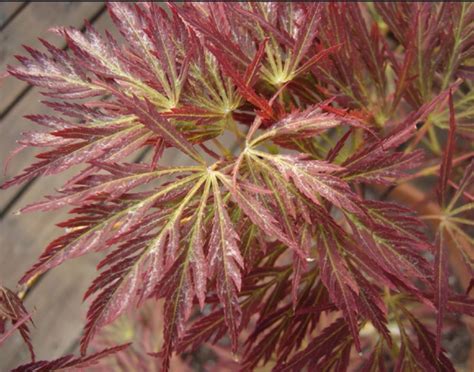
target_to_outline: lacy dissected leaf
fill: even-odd
[[[22,278],[20,282],[24,283],[33,276],[46,271],[58,265],[68,259],[80,256],[89,252],[107,249],[111,244],[112,239],[129,231],[142,221],[153,206],[157,203],[178,197],[190,188],[191,183],[199,179],[200,175],[197,173],[178,180],[143,197],[136,199],[130,199],[124,198],[110,202],[106,204],[100,201],[100,196],[98,202],[78,207],[74,210],[79,216],[58,224],[59,227],[67,228],[69,232],[50,243],[40,257],[38,261]],[[98,187],[95,192],[101,192]]]
[[[412,319],[412,324],[416,332],[418,340],[418,346],[421,351],[425,357],[431,364],[431,365],[437,369],[448,371],[455,371],[454,367],[443,349],[437,350],[436,342],[435,340],[436,338],[425,326],[415,319]]]
[[[242,369],[247,368],[248,369],[255,368],[260,362],[267,363],[274,354],[277,347],[278,343],[281,338],[281,334],[291,323],[290,321],[291,317],[287,315],[290,310],[284,308],[274,312],[271,317],[267,317],[265,322],[260,322],[260,329],[264,329],[262,325],[266,325],[269,327],[276,324],[266,335],[260,342],[256,342],[257,337],[255,331],[250,337],[248,342],[250,342],[249,346],[245,355],[245,359],[242,363]]]
[[[253,270],[243,277],[242,288],[239,294],[240,300],[241,324],[243,326],[247,325],[252,316],[257,313],[261,305],[266,307],[267,303],[261,303],[266,293],[271,290],[274,305],[282,299],[278,295],[281,291],[288,287],[288,270],[276,270],[272,268],[267,269],[262,268]],[[194,350],[202,343],[208,341],[212,343],[216,342],[228,333],[228,329],[224,309],[219,306],[210,314],[197,319],[186,332],[177,345],[177,351],[182,352],[189,349]],[[270,277],[275,277],[275,281],[279,284],[272,291],[274,281],[264,281]],[[272,311],[272,305],[267,307]],[[215,303],[217,299],[210,303]]]
[[[135,98],[126,101],[126,102],[130,109],[141,121],[145,127],[163,137],[166,142],[175,147],[195,160],[201,163],[203,162],[201,157],[187,140],[165,117],[160,114],[148,100],[142,101]]]
[[[201,174],[181,179],[182,184],[195,182],[193,186],[185,190],[184,195],[179,195],[173,210],[149,215],[151,221],[147,222],[145,215],[157,198],[181,186],[179,181],[170,184],[151,196],[146,210],[139,211],[139,219],[132,215],[132,221],[123,222],[136,230],[124,229],[131,232],[128,239],[121,238],[122,244],[99,264],[99,267],[109,266],[94,281],[86,293],[85,297],[97,293],[88,312],[88,320],[81,342],[81,352],[85,354],[88,344],[96,332],[105,325],[113,321],[132,305],[136,305],[155,294],[157,285],[163,278],[164,273],[174,264],[180,254],[179,245],[181,237],[181,220],[188,211],[196,194],[205,182],[205,178]]]
[[[223,75],[222,69],[217,62],[214,55],[207,46],[208,42],[217,37],[217,31],[221,27],[215,23],[219,18],[224,24],[231,22],[237,27],[236,21],[228,17],[224,9],[228,6],[224,3],[211,6],[205,2],[197,6],[193,4],[187,4],[177,7],[171,5],[175,24],[182,22],[180,18],[192,26],[187,42],[180,43],[174,42],[180,50],[180,55],[186,55],[185,59],[189,59],[187,74],[187,80],[182,93],[182,106],[172,109],[170,115],[185,120],[193,120],[199,123],[216,121],[225,118],[242,104],[241,98],[231,78]],[[241,51],[237,51],[229,39],[229,35],[222,36],[227,42],[217,42],[218,48],[226,50],[226,58],[230,58],[228,52],[232,50],[237,52],[239,58],[248,59]],[[216,31],[210,33],[208,27]],[[192,58],[188,58],[192,49]],[[205,35],[204,41],[200,36]]]
[[[172,8],[188,23],[195,29],[200,32],[210,41],[217,46],[221,47],[231,59],[241,64],[246,66],[250,61],[246,54],[240,48],[231,35],[229,28],[229,23],[232,22],[232,18],[227,16],[225,10],[226,5],[224,4],[215,7],[205,3],[200,6],[191,3],[187,3],[182,6],[173,6]],[[222,23],[218,23],[219,19]]]
[[[321,15],[321,8],[320,4],[312,4],[308,4],[303,10],[304,14],[302,23],[295,36],[295,44],[291,51],[291,57],[288,68],[289,72],[289,78],[293,78],[298,72],[297,67],[311,49],[314,40],[318,32],[318,28]],[[308,66],[303,66],[302,69],[306,70]]]
[[[448,297],[447,304],[447,308],[451,311],[462,314],[466,314],[470,316],[474,316],[474,299],[470,297],[468,292],[466,295],[452,294]]]
[[[345,170],[343,173],[344,177],[347,181],[362,182],[369,182],[383,184],[389,184],[404,176],[408,170],[418,167],[423,159],[423,153],[417,150],[410,153],[391,151],[410,137],[413,133],[413,127],[408,127],[407,130],[396,130],[392,134],[381,140],[365,146],[355,153],[343,163]],[[411,118],[405,121],[404,126],[408,123],[413,123]]]
[[[226,74],[232,78],[243,97],[260,109],[262,114],[267,118],[273,118],[274,114],[265,99],[255,92],[252,88],[257,79],[252,79],[253,71],[257,70],[251,66],[258,66],[260,77],[277,87],[290,81],[307,70],[313,65],[330,54],[334,48],[314,52],[312,46],[315,40],[320,17],[320,7],[316,4],[250,4],[241,3],[232,5],[222,4],[214,7],[209,5],[176,7],[176,11],[200,34],[209,42],[209,49],[213,51]],[[288,17],[288,23],[278,23],[279,16]],[[262,40],[264,44],[254,41]],[[254,55],[253,59],[246,57]],[[292,17],[297,14],[297,18]]]
[[[457,90],[453,93],[453,103],[456,116],[456,133],[459,135],[471,140],[473,139],[474,129],[473,123],[474,115],[474,110],[472,104],[474,100],[474,92],[472,83],[465,81],[464,82],[468,88],[468,91]],[[449,130],[450,126],[450,110],[442,110],[431,115],[434,124],[439,128],[445,130]]]
[[[103,80],[114,79],[121,84],[131,89],[134,94],[141,97],[145,97],[162,106],[166,107],[166,98],[157,90],[142,80],[141,76],[135,76],[120,57],[121,53],[122,54],[116,41],[108,33],[106,38],[102,37],[92,25],[86,23],[86,29],[84,33],[74,28],[61,28],[57,31],[66,37],[69,47],[73,52],[78,64],[83,66],[95,74],[101,76]],[[99,85],[106,87],[102,84]]]
[[[319,262],[321,273],[321,278],[329,293],[331,299],[344,313],[345,319],[347,320],[350,331],[355,338],[357,345],[358,339],[358,313],[357,300],[360,290],[359,286],[352,274],[344,258],[341,253],[341,243],[334,231],[319,228],[317,239],[317,245],[320,257]]]
[[[164,329],[163,368],[166,371],[169,367],[169,359],[178,341],[184,334],[184,326],[192,312],[194,295],[198,298],[201,308],[204,307],[206,291],[207,271],[207,263],[204,256],[205,230],[206,218],[205,214],[211,185],[209,178],[205,183],[204,188],[198,208],[193,216],[193,224],[188,234],[189,235],[187,246],[183,252],[164,275],[160,282],[156,286],[157,296],[164,296],[166,299],[164,310],[164,315],[166,322]]]
[[[215,57],[209,50],[198,47],[196,52],[197,56],[196,61],[191,62],[190,66],[188,83],[183,94],[183,106],[172,111],[178,116],[188,120],[198,120],[198,123],[205,123],[210,122],[215,126],[216,120],[225,119],[238,108],[242,104],[242,100],[232,79],[224,75],[220,66],[217,62]]]
[[[4,323],[2,326],[2,330],[3,334],[1,334],[0,341],[0,345],[2,344],[10,337],[19,329],[27,323],[31,319],[31,315],[29,314],[25,314],[24,316],[17,321],[6,331],[5,331],[4,327],[5,329]]]
[[[413,372],[423,370],[430,370],[432,367],[420,351],[416,347],[410,339],[406,336],[402,339],[400,351],[396,363],[394,370],[398,372],[406,371]]]
[[[343,178],[348,181],[357,182],[364,182],[382,184],[389,184],[394,183],[406,175],[406,171],[419,167],[422,163],[423,157],[423,151],[415,151],[407,154],[402,152],[391,152],[382,150],[378,147],[373,149],[357,159],[351,160],[344,164],[347,170],[344,174]]]
[[[321,7],[317,4],[290,3],[270,4],[261,3],[257,4],[249,3],[234,7],[232,10],[248,29],[257,37],[261,39],[268,37],[269,41],[265,49],[266,61],[261,68],[262,77],[271,84],[277,87],[293,79],[299,74],[304,72],[320,59],[325,57],[327,53],[314,53],[313,44],[316,37],[321,16]],[[289,23],[279,24],[279,16],[288,16]]]
[[[180,59],[178,60],[179,47],[187,43],[184,27],[176,17],[171,21],[165,11],[157,5],[151,5],[148,10],[142,9],[138,4],[132,5],[119,2],[108,2],[108,8],[114,22],[131,47],[133,58],[128,59],[130,68],[140,74],[143,80],[149,81],[166,98],[160,101],[163,107],[173,108],[177,105],[186,77],[189,60],[180,55]]]
[[[339,208],[354,211],[358,211],[357,198],[352,192],[348,184],[332,174],[342,170],[340,166],[328,162],[308,159],[307,155],[272,155],[253,150],[254,154],[264,158],[284,176],[287,181],[291,179],[300,192],[317,205],[321,205],[321,201],[317,196],[321,196]]]
[[[328,112],[324,112],[321,105],[314,105],[301,112],[296,112],[289,114],[266,130],[263,134],[259,136],[252,141],[252,145],[256,145],[265,140],[270,139],[279,144],[284,144],[287,142],[316,136],[331,128],[339,127],[344,124],[347,124],[358,127],[363,127],[363,125],[352,119]]]
[[[386,81],[385,72],[386,61],[383,42],[379,36],[380,32],[376,24],[372,26],[371,35],[367,29],[366,23],[361,13],[359,4],[334,3],[322,8],[321,29],[319,36],[322,45],[327,48],[336,45],[341,46],[321,63],[315,65],[311,72],[330,87],[330,91],[339,95],[338,99],[346,105],[362,108],[368,108],[371,101],[384,100],[385,96]],[[371,99],[371,92],[376,99]]]
[[[318,321],[322,311],[336,309],[333,305],[329,303],[327,293],[320,280],[316,280],[316,275],[310,274],[303,278],[304,285],[294,307],[288,304],[277,308],[279,295],[283,291],[287,291],[290,287],[288,277],[283,275],[277,277],[280,283],[275,287],[273,299],[273,306],[268,306],[268,311],[261,312],[261,316],[248,340],[242,368],[253,368],[261,361],[266,362],[276,353],[279,365],[283,365],[293,350],[298,350],[305,338],[306,334],[314,328]]]
[[[443,319],[447,305],[449,286],[448,279],[449,275],[448,260],[448,249],[446,246],[444,227],[442,223],[436,238],[435,267],[434,271],[435,277],[435,301],[437,305],[437,319],[436,342],[436,351],[439,355],[441,347],[441,336]],[[450,91],[449,100],[449,108],[450,116],[448,137],[440,168],[440,174],[437,189],[438,201],[442,209],[445,207],[448,182],[450,176],[452,165],[452,161],[455,148],[455,143],[456,123],[455,116],[452,93]]]
[[[30,337],[30,331],[27,322],[30,321],[31,315],[28,313],[20,299],[16,294],[6,287],[0,286],[0,334],[11,335],[11,333],[6,330],[6,325],[9,320],[12,324],[12,329],[18,329],[19,332],[24,341],[27,346],[33,361],[35,360],[35,355]],[[0,339],[0,346],[5,339],[2,337]]]
[[[131,344],[124,344],[122,345],[108,348],[96,353],[90,355],[86,357],[76,357],[73,355],[69,355],[50,361],[42,360],[22,365],[11,370],[17,372],[40,372],[68,370],[68,371],[81,370],[95,365],[100,362],[100,360],[125,350]]]
[[[428,277],[433,274],[430,266],[421,253],[427,250],[431,250],[422,231],[424,224],[412,214],[410,210],[393,203],[364,200],[364,206],[369,220],[357,216],[353,214],[346,214],[357,242],[377,264],[383,271],[396,277],[409,287],[413,287],[412,280],[415,278],[429,284]]]
[[[68,41],[68,45],[76,58],[81,59],[81,64],[97,74],[101,74],[108,77],[121,77],[126,78],[130,76],[125,69],[118,56],[118,44],[109,36],[105,38],[90,24],[86,22],[86,28],[84,32],[75,28],[57,28],[56,31],[60,34],[64,35]]]
[[[85,205],[94,203],[96,198],[102,195],[107,195],[107,200],[113,200],[118,198],[137,187],[150,183],[155,180],[189,171],[199,171],[201,167],[186,167],[162,168],[151,171],[148,166],[142,166],[135,164],[130,164],[120,165],[116,163],[108,164],[93,162],[99,169],[108,171],[111,174],[92,174],[87,176],[76,182],[71,187],[61,189],[61,195],[47,198],[47,200],[41,201],[25,207],[20,211],[51,210],[70,205]]]
[[[449,111],[450,115],[449,124],[449,130],[448,137],[445,150],[443,155],[442,162],[440,169],[440,174],[438,186],[437,190],[438,194],[438,200],[441,207],[445,207],[445,202],[448,182],[452,166],[452,161],[455,148],[456,121],[453,100],[452,92],[450,90],[449,99]]]
[[[303,205],[303,197],[298,194],[297,188],[282,175],[274,169],[272,165],[264,161],[250,152],[246,152],[241,162],[241,165],[247,165],[243,169],[245,174],[247,170],[252,183],[252,188],[258,188],[258,192],[254,198],[249,199],[243,196],[240,196],[242,207],[250,201],[250,207],[253,208],[252,205],[258,205],[257,211],[262,211],[269,210],[265,214],[272,214],[275,216],[270,219],[262,215],[263,219],[258,222],[253,219],[267,234],[275,236],[289,247],[293,249],[297,258],[305,260],[308,254],[299,243],[298,239],[299,233],[299,228],[297,223],[297,207],[301,207],[305,221],[309,221],[309,214],[305,212]],[[275,221],[283,227],[269,228],[268,222]],[[235,176],[240,169],[235,168],[239,165],[239,159],[234,168]],[[247,187],[251,184],[243,184]]]
[[[365,371],[372,372],[385,372],[386,370],[384,363],[383,345],[384,345],[383,341],[379,341],[372,352],[367,360],[361,365],[361,369]]]
[[[470,297],[448,291],[448,245],[457,245],[471,270],[472,165],[462,168],[472,156],[468,133],[472,114],[472,54],[474,7],[466,3],[399,3],[393,4],[270,2],[168,4],[107,2],[107,10],[124,43],[120,44],[108,31],[103,34],[87,22],[82,30],[63,26],[52,29],[68,42],[63,51],[42,40],[44,52],[27,47],[30,57],[17,57],[21,65],[8,67],[9,74],[37,87],[55,101],[43,103],[57,113],[26,116],[42,128],[24,133],[14,154],[34,146],[40,150],[38,161],[5,183],[3,188],[78,169],[56,193],[25,207],[21,211],[51,211],[70,206],[70,218],[57,225],[66,232],[51,243],[20,281],[28,290],[31,280],[69,259],[96,251],[103,255],[98,275],[84,296],[92,298],[80,347],[83,358],[68,357],[23,366],[25,371],[83,368],[116,349],[85,357],[88,346],[97,333],[131,308],[138,308],[148,299],[164,301],[162,350],[147,342],[147,353],[160,359],[162,370],[171,369],[171,356],[212,342],[218,358],[202,365],[203,369],[237,369],[237,362],[226,361],[225,353],[236,353],[242,344],[240,368],[245,371],[269,365],[277,370],[398,370],[454,370],[440,346],[441,321],[447,313],[474,314],[474,304]],[[437,240],[434,245],[425,225],[409,210],[420,205],[394,202],[407,182],[437,173],[441,174],[438,190],[442,213],[422,217],[440,222]],[[5,336],[19,329],[28,344],[28,313],[12,299],[17,309],[1,316],[14,322]],[[418,182],[428,206],[437,197],[429,179]],[[437,336],[431,334],[422,318],[437,313]],[[352,352],[353,347],[368,356],[362,359]],[[168,161],[184,166],[169,167]],[[449,101],[449,111],[440,107]]]
[[[385,55],[385,45],[382,39],[381,31],[377,24],[373,21],[367,28],[367,23],[365,19],[362,7],[356,3],[347,3],[339,6],[347,7],[344,15],[348,17],[349,22],[341,24],[346,26],[349,31],[352,31],[354,49],[358,52],[357,54],[364,62],[367,71],[371,76],[376,85],[378,93],[384,93],[386,88],[387,80],[385,72],[388,62]]]
[[[244,77],[239,75],[236,71],[234,67],[230,65],[226,58],[221,54],[220,50],[216,48],[212,48],[211,50],[216,57],[224,72],[231,78],[233,82],[237,87],[240,93],[247,101],[251,103],[260,110],[260,115],[266,119],[269,120],[276,118],[274,112],[267,99],[256,93],[249,85],[244,79]]]
[[[317,230],[316,245],[318,251],[321,274],[321,278],[329,293],[331,299],[338,308],[343,311],[344,316],[347,320],[354,339],[356,348],[360,348],[358,336],[358,328],[359,318],[370,320],[379,333],[391,342],[387,328],[387,308],[382,298],[380,285],[394,287],[393,280],[390,276],[385,274],[371,254],[357,245],[353,238],[349,235],[329,216],[322,213],[318,218],[321,222]]]
[[[254,198],[248,193],[240,189],[238,185],[233,185],[231,179],[220,174],[220,179],[229,191],[235,201],[252,222],[257,226],[265,233],[272,237],[275,237],[288,246],[296,251],[300,256],[305,256],[299,248],[295,240],[293,240],[282,231],[279,227],[276,220],[273,216],[270,211],[266,210],[264,206],[260,204],[258,200]]]
[[[437,351],[436,336],[432,333],[403,306],[399,307],[410,323],[418,341],[418,347],[415,347],[411,341],[408,338],[403,330],[403,339],[406,344],[405,348],[409,354],[413,355],[413,360],[409,361],[415,365],[423,365],[424,368],[437,370],[450,371],[454,371],[454,367],[442,348]],[[399,356],[399,363],[404,363],[400,354]],[[396,369],[401,370],[405,369]]]
[[[453,185],[457,188],[444,209],[442,216],[445,220],[440,223],[439,232],[443,231],[444,236],[451,241],[461,254],[463,260],[468,272],[473,273],[474,267],[474,263],[472,258],[472,249],[474,240],[470,234],[469,225],[471,225],[472,210],[474,209],[474,199],[470,192],[470,188],[473,182],[474,174],[474,161],[471,161],[469,165],[463,171],[463,176],[457,187],[453,182]]]
[[[350,331],[345,321],[341,317],[332,323],[332,324],[322,331],[321,335],[311,340],[307,347],[292,357],[286,364],[279,366],[274,369],[276,371],[299,371],[309,364],[316,365],[318,361],[342,343],[351,338]]]
[[[390,152],[411,138],[416,133],[416,123],[424,120],[447,99],[452,90],[445,90],[430,101],[421,106],[418,110],[414,111],[399,123],[395,125],[389,134],[382,139],[369,141],[351,156],[342,164],[346,169],[344,178],[348,180],[373,182],[385,184],[393,182],[395,179],[405,175],[406,171],[418,167],[423,159],[423,154],[419,150],[411,152]]]
[[[420,105],[420,99],[426,97],[428,93],[437,82],[437,75],[442,77],[441,84],[441,89],[447,88],[451,79],[457,75],[462,75],[462,71],[469,65],[469,61],[472,57],[472,48],[470,48],[473,39],[472,30],[472,20],[474,9],[470,3],[433,4],[429,3],[383,4],[379,3],[374,6],[395,36],[413,57],[409,67],[410,75],[417,78],[406,82],[409,87],[405,87],[407,101],[414,105]]]
[[[14,185],[28,181],[36,177],[60,173],[73,166],[94,161],[101,162],[113,160],[118,161],[131,154],[144,145],[150,136],[149,132],[138,123],[133,117],[129,116],[109,119],[105,121],[104,125],[100,126],[94,120],[88,126],[74,125],[69,123],[47,134],[36,133],[36,136],[23,142],[28,146],[54,146],[54,149],[36,156],[40,161],[28,167],[19,175],[4,183],[1,188],[7,188]],[[48,118],[34,118],[41,121]]]
[[[239,293],[239,299],[241,314],[241,323],[242,327],[248,326],[250,319],[259,312],[261,307],[266,307],[267,303],[263,300],[268,293],[273,300],[273,305],[269,305],[269,311],[273,311],[273,307],[277,305],[283,299],[278,296],[281,291],[289,288],[289,281],[288,283],[289,272],[288,267],[278,268],[268,267],[264,266],[242,275],[242,287]],[[177,347],[177,352],[182,352],[189,349],[194,350],[202,343],[208,341],[212,344],[216,342],[228,333],[224,311],[219,305],[221,302],[216,295],[206,300],[216,309],[209,314],[197,319],[186,332],[180,341]]]
[[[44,40],[40,40],[47,49],[51,56],[32,48],[26,47],[32,58],[18,56],[17,58],[23,66],[14,67],[8,66],[8,72],[12,75],[31,84],[45,89],[44,94],[53,97],[67,99],[85,98],[100,95],[104,93],[103,89],[92,82],[88,76],[85,69],[75,63],[68,53],[55,47]]]
[[[448,297],[448,293],[450,289],[448,280],[449,274],[449,265],[448,267],[449,260],[445,236],[446,232],[441,229],[438,233],[436,240],[435,269],[435,302],[437,306],[437,318],[436,341],[436,352],[439,354],[441,346],[441,336],[443,320],[447,306]]]
[[[209,241],[209,251],[208,255],[209,267],[209,274],[216,277],[217,294],[223,306],[226,323],[232,343],[232,349],[236,352],[238,344],[238,335],[241,318],[241,311],[238,299],[238,293],[241,288],[241,271],[245,265],[238,246],[239,237],[234,230],[232,222],[227,212],[223,202],[217,179],[213,176],[212,181],[212,185],[215,207],[214,219],[211,234]]]
[[[223,309],[219,309],[206,316],[199,318],[187,331],[177,346],[177,352],[183,352],[188,349],[195,350],[203,343],[208,341],[211,339],[215,342],[224,336],[227,332],[226,322]]]

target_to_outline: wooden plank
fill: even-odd
[[[25,52],[21,45],[28,45],[36,48],[41,45],[37,37],[40,37],[52,42],[59,41],[63,47],[65,42],[52,33],[47,31],[49,28],[59,25],[70,25],[78,27],[82,27],[84,19],[90,19],[99,11],[103,8],[103,4],[99,2],[58,2],[53,4],[50,2],[33,2],[28,4],[18,16],[14,18],[0,34],[0,71],[4,71],[7,65],[16,63],[15,55],[23,55]],[[12,105],[20,94],[27,88],[28,84],[16,79],[5,79],[0,92],[0,115],[4,115],[5,111]]]
[[[16,12],[20,11],[21,8],[25,5],[23,1],[20,1],[16,2],[1,2],[0,5],[0,30],[2,30],[7,22],[9,22]]]

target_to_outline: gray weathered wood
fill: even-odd
[[[4,27],[5,24],[24,4],[24,2],[1,2],[0,5],[0,29]]]
[[[59,2],[55,3],[47,2],[30,2],[12,22],[0,33],[0,72],[5,70],[8,64],[15,64],[16,60],[14,56],[20,54],[22,55],[26,53],[21,45],[28,45],[34,47],[38,47],[41,45],[37,38],[40,37],[52,42],[59,41],[60,45],[64,45],[64,41],[52,33],[47,31],[50,27],[61,25],[69,25],[77,27],[82,27],[84,19],[91,19],[104,5],[98,2]],[[29,85],[16,79],[5,79],[0,90],[0,114],[3,114],[6,110]]]

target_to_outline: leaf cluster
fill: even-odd
[[[11,75],[41,88],[55,114],[27,116],[43,130],[24,133],[19,146],[45,148],[36,162],[1,187],[5,188],[74,168],[78,172],[57,193],[21,209],[25,212],[70,208],[71,218],[58,224],[66,233],[53,241],[20,280],[22,285],[68,260],[93,252],[103,252],[98,274],[85,295],[91,302],[81,342],[81,353],[86,356],[89,343],[103,327],[146,300],[164,299],[164,343],[161,350],[150,350],[168,371],[172,354],[185,352],[209,342],[226,343],[233,353],[241,355],[241,368],[247,371],[269,362],[276,371],[300,370],[307,365],[318,371],[345,370],[353,363],[365,370],[454,370],[442,347],[440,336],[445,315],[454,312],[474,314],[472,298],[449,289],[446,233],[465,239],[466,262],[472,266],[472,239],[466,226],[473,226],[467,214],[472,211],[472,165],[461,171],[472,155],[472,111],[469,105],[472,94],[474,7],[468,3],[220,3],[169,4],[166,11],[155,3],[108,3],[109,14],[126,42],[122,46],[108,33],[101,35],[89,24],[84,32],[66,26],[54,29],[67,40],[68,52],[43,41],[45,52],[27,48],[30,57],[17,57],[21,65],[8,67]],[[447,211],[435,243],[413,206],[387,200],[392,189],[405,182],[423,181],[439,174],[439,203]],[[414,315],[420,306],[438,315],[435,334]],[[170,166],[162,160],[165,150],[185,159],[180,166]],[[368,351],[368,358],[355,357],[353,351]],[[434,189],[425,181],[427,200]],[[224,144],[231,136],[234,146]]]

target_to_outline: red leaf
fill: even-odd
[[[448,253],[448,249],[445,242],[444,235],[445,233],[443,228],[441,228],[436,238],[435,270],[435,303],[437,307],[436,328],[436,354],[439,355],[441,348],[441,335],[443,323],[443,320],[447,306],[449,286],[448,277],[449,279],[449,268],[448,264],[449,260]]]
[[[322,358],[333,350],[336,346],[345,341],[350,335],[348,327],[342,318],[339,318],[322,331],[321,335],[311,340],[307,347],[293,356],[291,360],[287,363],[276,367],[273,371],[278,372],[301,371],[306,365],[315,365]]]
[[[320,257],[319,262],[321,273],[321,279],[328,290],[331,299],[343,312],[345,318],[349,324],[349,328],[354,338],[357,349],[361,350],[358,336],[359,331],[358,318],[359,313],[357,303],[357,298],[359,294],[359,285],[353,277],[344,259],[339,250],[340,242],[334,232],[330,230],[325,232],[328,224],[324,224],[324,228],[320,228],[317,238],[317,244]]]
[[[309,3],[305,11],[303,21],[296,38],[294,47],[292,49],[289,71],[293,72],[297,71],[297,67],[304,58],[312,45],[318,31],[319,22],[321,17],[321,4],[315,3]],[[312,64],[316,62],[312,60]],[[305,66],[305,69],[310,68]]]
[[[50,361],[46,361],[44,360],[22,365],[12,370],[12,372],[44,372],[66,370],[81,370],[97,364],[100,360],[125,350],[131,343],[121,345],[105,349],[101,351],[88,356],[74,357],[74,355],[69,355]]]
[[[25,169],[22,174],[15,177],[0,186],[4,189],[30,180],[36,177],[56,174],[64,171],[75,165],[95,161],[104,161],[114,157],[117,160],[130,153],[122,153],[131,143],[142,140],[137,147],[141,146],[146,142],[147,131],[133,123],[129,125],[121,128],[115,129],[111,128],[105,132],[88,133],[87,128],[69,128],[59,131],[53,132],[50,134],[60,138],[55,143],[51,140],[51,145],[57,146],[54,150],[36,155],[41,160]],[[69,141],[61,143],[61,138],[73,138],[78,135],[78,131],[84,139],[73,143]]]
[[[221,51],[215,47],[209,46],[209,48],[216,57],[223,70],[232,80],[237,87],[241,95],[245,98],[251,103],[261,110],[261,113],[264,119],[270,120],[275,118],[275,114],[267,99],[256,93],[244,79],[238,73],[231,65]]]
[[[440,174],[439,181],[437,189],[438,197],[439,204],[443,207],[445,207],[447,186],[452,166],[452,160],[455,149],[455,141],[456,123],[454,107],[452,93],[452,88],[449,92],[449,111],[450,115],[449,124],[449,129],[447,141],[445,150],[443,154],[442,162],[440,170]]]
[[[305,159],[308,157],[302,154],[298,155],[269,155],[258,152],[257,154],[266,158],[276,167],[287,180],[291,178],[296,187],[308,198],[317,205],[322,204],[317,196],[320,195],[339,208],[354,211],[361,211],[357,204],[357,197],[352,192],[348,184],[343,181],[338,177],[331,174],[342,170],[340,166],[323,161]]]
[[[449,275],[448,258],[448,253],[444,238],[444,229],[442,226],[438,232],[436,242],[435,267],[435,294],[436,292],[435,302],[437,306],[436,352],[439,357],[441,349],[441,335],[444,315],[447,305],[447,300],[449,287],[448,280]],[[440,176],[437,189],[438,197],[438,201],[443,208],[446,203],[446,191],[449,177],[452,165],[452,159],[455,147],[455,137],[456,125],[454,107],[453,103],[452,90],[449,93],[449,105],[450,119],[449,123],[450,127],[445,151],[444,152],[443,159],[440,170]]]
[[[418,320],[404,307],[401,308],[404,314],[412,324],[414,330],[418,340],[418,349],[416,351],[412,350],[416,355],[417,359],[426,361],[430,367],[430,369],[454,372],[455,370],[451,362],[446,355],[444,350],[441,347],[439,352],[435,351],[437,347],[436,342],[436,337]]]
[[[106,249],[112,245],[112,239],[125,233],[136,227],[154,204],[162,198],[168,197],[184,190],[188,187],[190,182],[195,181],[199,178],[199,174],[187,177],[161,189],[145,198],[124,205],[116,204],[106,207],[102,203],[98,206],[94,204],[73,210],[82,216],[65,222],[59,227],[68,227],[71,231],[51,242],[41,255],[37,263],[26,272],[19,282],[24,283],[33,276],[55,267],[68,259],[78,257],[87,253]]]
[[[108,265],[109,269],[101,273],[95,280],[86,293],[85,297],[97,292],[101,291],[96,297],[90,307],[87,316],[88,321],[81,342],[81,353],[85,354],[88,344],[98,329],[113,321],[132,305],[139,305],[144,300],[156,294],[156,287],[163,279],[166,270],[176,262],[180,238],[180,221],[187,206],[203,184],[205,178],[201,177],[183,198],[179,200],[173,211],[159,218],[154,217],[152,221],[159,226],[158,233],[142,233],[137,237],[124,242],[118,249],[107,256],[98,266]],[[171,184],[168,188],[173,188],[175,184]],[[137,230],[139,226],[134,226]]]
[[[186,333],[177,346],[177,352],[180,353],[188,349],[195,350],[203,343],[207,341],[212,337],[217,340],[224,336],[227,332],[226,322],[223,309],[219,309],[212,313],[198,319]]]
[[[149,101],[145,99],[145,101],[140,100],[136,97],[129,99],[122,95],[122,98],[130,109],[141,121],[145,127],[163,137],[166,142],[182,151],[183,152],[199,163],[204,163],[201,157],[186,139],[163,115],[161,115]]]
[[[195,29],[200,32],[216,46],[222,48],[226,54],[230,58],[243,66],[247,66],[250,62],[250,60],[235,42],[227,35],[219,30],[222,30],[221,25],[216,23],[216,19],[211,17],[203,11],[201,7],[196,6],[196,4],[187,3],[182,6],[176,6],[172,4],[170,5],[172,9]]]
[[[204,243],[204,229],[205,211],[210,189],[210,181],[207,179],[199,206],[196,212],[195,221],[191,229],[188,248],[178,257],[156,286],[156,295],[159,297],[166,297],[164,309],[164,317],[165,321],[164,330],[164,345],[161,354],[163,361],[162,366],[165,371],[169,369],[169,361],[173,350],[185,332],[184,325],[191,315],[194,296],[197,296],[202,309],[204,306],[206,286],[207,266],[203,251]]]
[[[269,38],[267,37],[261,42],[257,51],[251,63],[247,67],[244,76],[244,80],[245,84],[249,86],[253,86],[258,71],[265,52],[265,48],[268,42]]]
[[[25,47],[30,54],[31,58],[16,56],[23,66],[13,67],[8,65],[8,72],[12,75],[33,85],[46,88],[45,94],[52,97],[67,99],[87,98],[103,94],[104,90],[100,87],[90,82],[86,75],[85,71],[74,63],[71,57],[64,51],[55,47],[44,40],[40,39],[41,43],[46,47],[51,56],[47,55],[29,47]]]
[[[234,229],[232,223],[223,203],[218,184],[217,179],[213,178],[212,183],[215,205],[215,209],[213,225],[209,243],[209,251],[208,255],[209,267],[209,275],[216,275],[217,294],[223,306],[226,323],[232,343],[232,349],[235,353],[238,347],[238,333],[242,315],[237,295],[241,288],[241,271],[244,266],[244,262],[237,244],[239,238]]]
[[[239,187],[239,185],[233,185],[230,179],[223,175],[219,175],[220,179],[232,195],[235,201],[246,215],[250,218],[251,221],[270,237],[275,237],[295,251],[299,256],[305,258],[305,254],[301,250],[296,242],[290,239],[278,226],[277,222],[274,217],[258,200],[254,198],[248,193],[244,193]]]
[[[345,124],[356,127],[365,128],[362,123],[347,116],[336,113],[325,113],[321,105],[313,105],[305,110],[293,112],[284,117],[270,127],[261,135],[251,141],[251,145],[254,146],[264,141],[269,139],[279,143],[293,142],[297,139],[311,138],[324,132],[329,129],[339,127]]]
[[[31,341],[29,328],[27,322],[31,319],[31,315],[28,313],[19,297],[13,292],[7,288],[0,286],[0,334],[5,333],[5,325],[7,321],[11,321],[12,327],[0,340],[0,346],[6,338],[11,335],[14,330],[18,329],[22,338],[27,346],[33,362],[35,359],[35,355]]]

